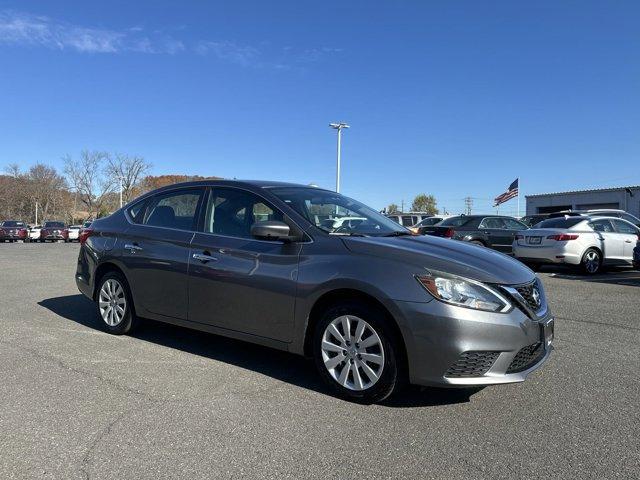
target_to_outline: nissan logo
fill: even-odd
[[[541,305],[541,297],[538,288],[534,287],[532,290],[532,294],[531,294],[533,302],[536,308],[539,308]]]

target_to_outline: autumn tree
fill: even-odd
[[[104,204],[109,199],[109,195],[113,193],[115,185],[112,177],[107,174],[110,157],[106,152],[82,150],[79,160],[75,160],[69,155],[63,158],[65,165],[65,173],[68,179],[72,189],[76,192],[78,200],[84,205],[90,216],[95,216],[104,211]]]
[[[152,165],[142,157],[122,154],[109,155],[106,171],[107,176],[111,179],[112,184],[117,188],[121,186],[123,199],[124,203],[127,203],[141,193],[140,182],[143,178],[150,170]]]

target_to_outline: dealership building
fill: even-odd
[[[640,217],[640,185],[634,186],[597,189],[526,195],[526,211],[527,215],[542,213],[551,213],[569,209],[573,210],[596,209],[619,209],[627,211],[636,217]]]

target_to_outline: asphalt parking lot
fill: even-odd
[[[78,244],[0,244],[0,478],[366,478],[638,478],[640,459],[640,381],[640,272],[618,271],[588,279],[569,271],[544,269],[540,274],[556,317],[556,349],[548,363],[524,383],[473,390],[411,389],[381,405],[361,406],[328,396],[309,362],[292,355],[181,328],[149,322],[132,337],[115,337],[102,332],[92,304],[78,293],[73,280]]]

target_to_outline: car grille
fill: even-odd
[[[492,366],[501,352],[495,351],[468,351],[461,354],[458,360],[449,368],[445,374],[446,377],[475,377],[484,375]]]
[[[517,373],[526,370],[538,362],[540,358],[544,355],[544,346],[540,341],[523,348],[518,352],[509,366],[506,373]]]
[[[534,287],[537,287],[537,282],[531,282],[533,283],[523,286],[515,287],[518,292],[523,298],[527,304],[533,311],[537,311],[541,306],[541,299],[539,295],[537,302],[534,296]],[[542,294],[541,293],[540,289],[538,289],[538,295]]]

